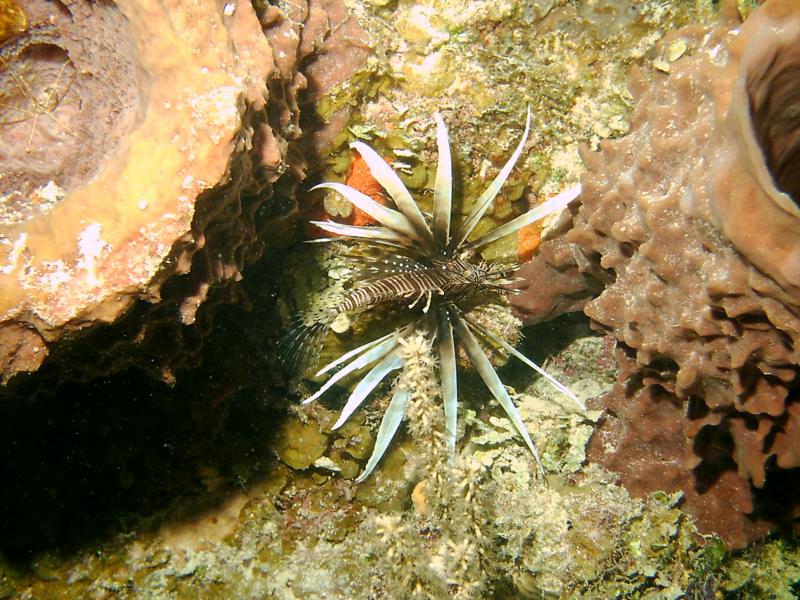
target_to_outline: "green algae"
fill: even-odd
[[[439,0],[414,2],[372,3],[350,2],[350,6],[369,35],[374,53],[364,71],[373,73],[366,79],[381,80],[380,94],[362,95],[351,106],[348,130],[324,153],[330,158],[321,178],[333,181],[342,174],[351,154],[345,142],[354,136],[371,144],[381,155],[390,157],[405,183],[421,193],[418,199],[424,210],[430,207],[436,160],[430,123],[433,112],[439,109],[448,125],[463,205],[458,208],[463,216],[514,147],[521,134],[528,107],[533,115],[532,137],[518,169],[475,234],[519,214],[530,202],[553,194],[578,180],[582,167],[577,148],[581,142],[595,148],[602,139],[624,135],[633,102],[625,84],[632,64],[652,69],[661,58],[658,43],[667,31],[691,23],[713,21],[715,14],[711,0],[654,1],[632,3],[511,0],[473,1],[458,6]]]
[[[392,87],[392,81],[387,72],[385,62],[373,55],[367,58],[363,65],[348,79],[332,87],[314,103],[315,114],[322,122],[326,122],[336,113],[347,107],[348,108],[354,107],[362,103],[367,99],[373,99],[380,94],[385,93]],[[331,149],[326,149],[326,154],[330,152]]]
[[[757,544],[740,556],[732,558],[728,561],[720,583],[720,589],[729,594],[741,597],[789,600],[796,598],[800,589],[800,544],[795,540],[774,539],[761,544]]]
[[[320,430],[319,423],[313,420],[305,421],[290,419],[285,421],[279,430],[274,442],[276,454],[286,465],[295,470],[307,469],[323,456],[327,449],[329,441],[327,436]]]
[[[743,20],[747,18],[751,12],[761,4],[760,0],[737,0],[737,5],[740,17]]]

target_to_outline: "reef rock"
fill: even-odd
[[[197,253],[206,247],[207,273],[183,296],[179,315],[188,324],[213,282],[238,277],[242,259],[209,243],[207,228],[219,211],[237,209],[237,184],[232,182],[228,163],[236,149],[250,143],[240,132],[245,108],[262,109],[266,101],[265,81],[272,69],[272,53],[255,14],[245,2],[228,13],[219,5],[193,1],[170,7],[158,2],[122,0],[114,4],[76,0],[59,5],[37,0],[24,6],[29,28],[7,46],[3,77],[4,106],[0,158],[3,168],[0,234],[0,371],[5,381],[16,372],[37,370],[52,343],[91,324],[116,320],[137,299],[159,302],[163,283],[172,275],[188,273]],[[198,215],[198,200],[203,194],[217,193],[214,206],[206,202],[206,214]],[[241,226],[237,242],[243,252],[253,236]],[[222,184],[227,190],[211,192]]]
[[[0,71],[0,297],[0,378],[4,383],[17,372],[37,370],[59,341],[80,339],[97,324],[113,322],[137,313],[121,331],[89,344],[98,355],[122,344],[158,347],[144,362],[166,379],[172,378],[164,348],[176,346],[174,332],[156,334],[148,322],[162,320],[174,329],[196,322],[197,312],[212,288],[232,288],[245,264],[261,255],[265,221],[279,219],[293,210],[292,188],[303,176],[304,160],[288,147],[300,137],[298,96],[308,83],[299,71],[301,63],[316,64],[311,55],[327,49],[333,21],[326,16],[332,1],[290,5],[301,14],[287,16],[274,6],[266,6],[257,14],[250,2],[209,3],[198,0],[166,4],[149,0],[121,0],[110,2],[32,0],[24,4],[24,26],[2,41]],[[275,182],[289,170],[280,199],[270,199]],[[337,51],[351,60],[353,53],[343,46]]]
[[[619,472],[630,491],[640,494],[659,489],[684,491],[686,505],[706,530],[719,532],[731,546],[739,546],[793,514],[797,501],[788,490],[776,509],[770,489],[790,484],[800,464],[800,350],[800,30],[800,4],[789,0],[771,0],[755,10],[744,24],[726,23],[709,30],[697,27],[681,29],[664,40],[664,47],[685,49],[682,56],[650,80],[634,71],[628,84],[637,102],[627,137],[602,143],[599,153],[582,153],[587,167],[580,206],[574,210],[572,228],[544,244],[541,255],[522,270],[531,283],[529,292],[513,301],[529,322],[581,305],[596,327],[616,337],[620,382],[604,400],[609,410],[605,426],[593,440],[593,456]],[[587,301],[589,283],[603,285],[602,293]],[[556,292],[533,299],[547,281]]]

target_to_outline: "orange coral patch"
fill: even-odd
[[[349,186],[365,194],[380,204],[385,204],[385,200],[383,196],[383,188],[372,175],[367,164],[359,154],[354,154],[346,178],[345,183]],[[359,208],[354,206],[348,222],[353,225],[362,226],[375,224],[375,220]]]
[[[518,232],[518,256],[520,264],[529,261],[538,248],[540,241],[542,229],[542,223],[539,221],[521,228]]]
[[[367,164],[359,154],[354,153],[344,183],[366,195],[383,206],[386,203],[382,187],[372,175]],[[309,220],[338,222],[349,225],[362,226],[374,225],[376,221],[366,213],[354,205],[350,214],[346,218],[333,216],[327,213],[322,203],[313,208],[309,215]],[[306,233],[309,238],[320,238],[338,235],[327,232],[315,226],[309,224],[306,228]]]

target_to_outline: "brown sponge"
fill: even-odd
[[[790,0],[772,0],[755,10],[745,24],[726,23],[712,29],[686,28],[673,33],[664,43],[684,42],[687,53],[671,65],[670,74],[655,73],[651,81],[635,70],[628,85],[637,101],[629,136],[602,144],[599,153],[583,152],[586,167],[580,206],[575,210],[572,229],[543,245],[538,263],[525,267],[523,274],[547,273],[556,290],[568,289],[572,299],[580,299],[588,280],[604,284],[603,291],[591,301],[581,300],[594,325],[618,339],[619,383],[606,399],[608,418],[593,442],[593,455],[622,473],[625,484],[637,494],[658,489],[684,489],[687,504],[706,529],[720,532],[732,546],[740,545],[766,529],[761,519],[774,522],[793,513],[792,501],[784,503],[782,515],[759,513],[757,498],[769,487],[770,472],[800,468],[800,412],[798,394],[800,327],[800,66],[800,5]],[[526,294],[513,300],[531,322],[543,306],[570,306],[554,297],[539,298],[536,309]],[[533,281],[530,294],[544,286]]]

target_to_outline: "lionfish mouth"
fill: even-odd
[[[451,220],[452,196],[452,168],[447,129],[439,113],[434,114],[439,159],[435,179],[432,217],[426,218],[395,171],[371,148],[360,141],[350,144],[364,159],[374,179],[380,184],[394,203],[394,208],[386,207],[351,186],[327,181],[311,189],[332,189],[375,220],[378,226],[358,226],[322,221],[310,222],[335,236],[316,241],[349,240],[379,257],[373,263],[372,276],[345,294],[340,303],[323,313],[298,319],[302,327],[288,334],[288,346],[295,348],[318,338],[338,315],[367,310],[383,304],[413,301],[408,307],[423,306],[423,314],[412,323],[346,352],[319,370],[317,376],[331,374],[327,381],[303,403],[313,402],[346,376],[369,369],[353,388],[333,429],[339,428],[361,405],[371,392],[394,371],[405,371],[404,340],[420,333],[428,337],[438,356],[439,383],[443,400],[447,446],[454,453],[456,441],[458,388],[456,343],[460,346],[529,449],[540,473],[544,473],[540,457],[523,421],[479,340],[487,342],[531,367],[584,411],[584,405],[569,389],[509,344],[501,335],[476,321],[464,309],[465,299],[480,291],[511,294],[519,280],[509,277],[512,269],[474,259],[485,246],[530,224],[561,211],[580,194],[580,185],[572,187],[508,222],[468,242],[470,235],[498,194],[522,152],[530,130],[531,114],[528,110],[524,134],[509,160],[475,203],[461,225],[453,231]],[[378,429],[374,450],[357,482],[363,481],[375,469],[401,424],[411,395],[406,386],[396,386]]]

